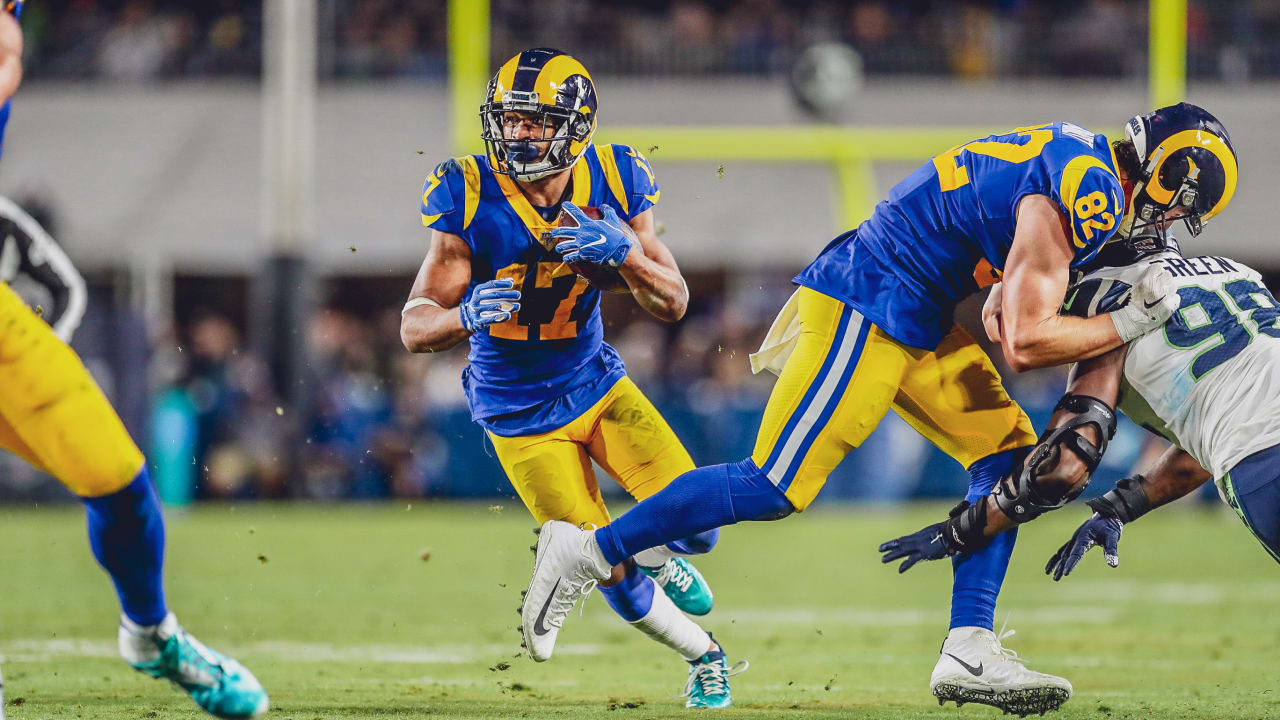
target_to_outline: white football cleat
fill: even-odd
[[[1001,640],[1012,635],[1012,630],[998,636],[990,630],[978,627],[958,627],[951,630],[941,648],[941,654],[931,676],[930,688],[940,705],[951,699],[959,706],[967,702],[989,705],[1020,716],[1036,713],[1040,714],[1060,708],[1071,696],[1072,686],[1066,679],[1027,669],[1016,653],[1002,647]]]
[[[609,579],[612,569],[602,555],[591,531],[581,529],[564,521],[548,521],[541,526],[536,550],[534,572],[521,604],[523,645],[533,660],[543,662],[551,657],[559,630],[574,605],[593,590],[599,581]]]

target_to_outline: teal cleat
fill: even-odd
[[[732,703],[728,678],[741,673],[749,668],[749,663],[743,659],[730,668],[727,664],[726,655],[717,642],[717,649],[707,653],[696,660],[690,662],[690,672],[683,694],[687,697],[686,708],[722,709],[730,707]]]
[[[693,564],[681,557],[669,558],[661,567],[651,568],[637,565],[642,572],[654,579],[655,582],[682,612],[691,615],[700,616],[705,615],[713,609],[714,597],[708,584]]]
[[[254,676],[236,661],[206,647],[179,626],[173,614],[169,614],[161,624],[150,628],[141,628],[123,617],[120,628],[120,646],[122,654],[136,670],[153,677],[168,679],[188,694],[204,710],[217,717],[237,720],[258,717],[267,711],[269,703],[267,694]]]

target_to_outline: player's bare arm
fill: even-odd
[[[1094,357],[1119,346],[1122,341],[1114,325],[1108,317],[1079,318],[1059,315],[1058,310],[1068,288],[1073,251],[1065,217],[1055,201],[1044,195],[1029,195],[1019,202],[1014,240],[1007,260],[1002,284],[1003,330],[999,337],[1007,363],[1016,371],[1052,366]]]
[[[470,280],[470,250],[461,237],[433,229],[430,248],[409,293],[409,304],[402,316],[401,338],[405,348],[414,353],[443,351],[450,348],[468,338],[470,334],[463,325],[459,306]],[[416,302],[419,298],[427,302]]]
[[[0,12],[0,103],[7,101],[16,91],[21,81],[23,73],[22,62],[23,38],[20,26],[13,16],[7,13]]]
[[[1212,474],[1201,466],[1197,460],[1184,450],[1172,444],[1144,473],[1135,477],[1139,486],[1149,501],[1152,509],[1168,504],[1193,492],[1212,479]]]
[[[666,322],[676,322],[684,316],[688,303],[688,288],[672,254],[667,246],[657,236],[652,210],[646,210],[633,218],[628,223],[637,236],[642,253],[630,252],[619,269],[637,303],[652,316]]]
[[[898,570],[903,573],[917,562],[982,550],[995,536],[1076,499],[1085,488],[1114,428],[1114,413],[1128,347],[1124,345],[1077,365],[1074,369],[1067,388],[1038,444],[1023,463],[1015,467],[1014,474],[1001,480],[994,491],[973,504],[962,503],[953,510],[947,520],[881,545],[882,562],[904,559]]]

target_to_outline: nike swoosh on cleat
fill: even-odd
[[[1162,298],[1155,301],[1143,304],[1146,309],[1150,309],[1162,302],[1163,298]]]
[[[556,582],[543,605],[537,617],[533,628],[535,635],[540,636],[547,634],[551,630],[543,624],[545,616],[554,597],[562,578],[558,578]]]
[[[980,662],[976,667],[969,664],[953,654],[948,652],[943,654],[945,654],[952,658],[969,672],[976,677],[982,675],[984,671],[983,663]]]

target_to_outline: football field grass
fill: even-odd
[[[688,715],[678,698],[688,666],[615,619],[597,593],[565,623],[555,658],[541,665],[520,656],[517,607],[531,568],[532,521],[520,505],[505,500],[502,507],[475,504],[210,506],[170,517],[167,577],[170,605],[193,634],[251,667],[272,695],[271,718],[302,720],[341,718],[674,718]],[[1076,690],[1058,718],[1280,718],[1280,570],[1234,517],[1221,512],[1175,509],[1149,516],[1125,531],[1119,569],[1106,568],[1095,549],[1078,573],[1056,585],[1041,573],[1046,559],[1084,516],[1073,506],[1023,530],[997,616],[1019,632],[1005,643],[1039,670],[1067,676]],[[945,509],[936,505],[899,508],[823,508],[780,522],[727,528],[714,554],[696,561],[716,591],[716,609],[705,620],[735,660],[750,659],[751,670],[733,680],[735,707],[722,716],[749,718],[992,718],[1000,711],[976,705],[938,707],[926,688],[947,623],[950,564],[930,563],[901,576],[878,562],[877,542],[935,521]],[[186,697],[127,668],[115,652],[116,601],[107,579],[91,560],[78,507],[0,511],[0,651],[9,718],[201,718]]]

